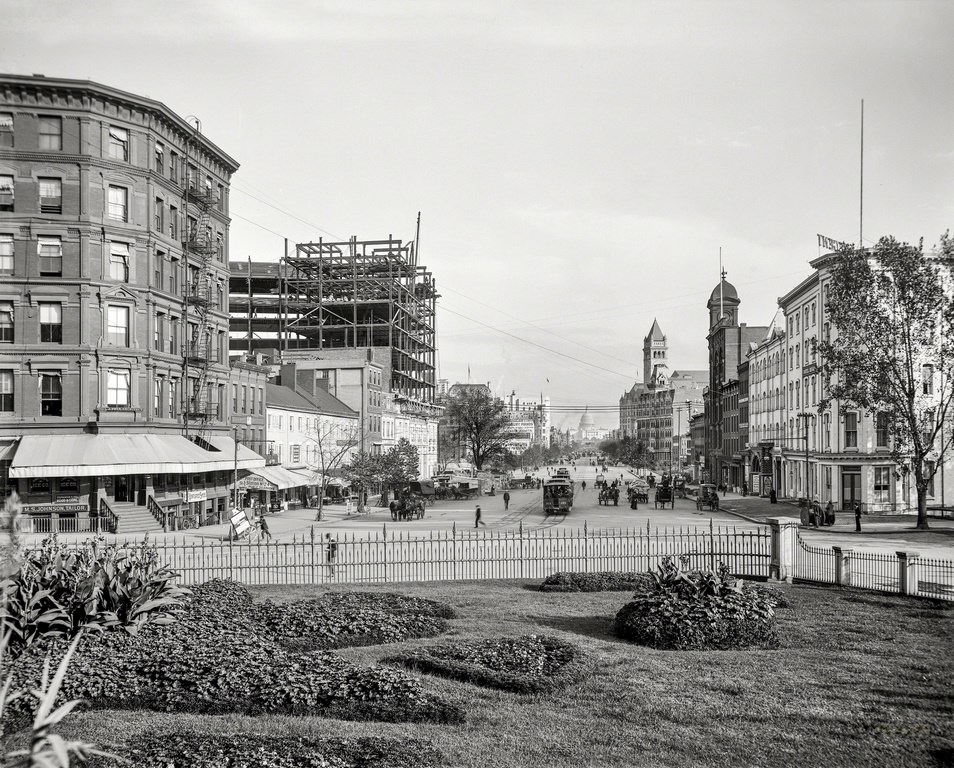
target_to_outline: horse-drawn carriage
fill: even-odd
[[[685,499],[687,496],[687,485],[684,477],[676,477],[673,481],[674,492],[677,498]]]
[[[391,516],[393,521],[420,519],[425,516],[425,503],[423,497],[410,492],[402,498],[393,500],[390,504],[390,508]]]
[[[696,502],[697,510],[701,510],[706,507],[713,511],[718,511],[719,505],[718,488],[713,484],[703,484],[700,488]]]
[[[661,504],[664,509],[667,504],[672,504],[674,497],[673,487],[670,484],[666,483],[656,487],[654,499],[654,508],[659,508]]]
[[[614,506],[618,506],[619,494],[619,489],[617,485],[608,486],[604,483],[599,492],[598,503],[602,505],[609,505],[611,501]]]

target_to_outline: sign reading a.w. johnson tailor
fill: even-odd
[[[32,514],[56,513],[58,514],[69,513],[88,512],[88,505],[84,504],[65,504],[59,503],[57,504],[23,505],[22,509],[23,513]]]

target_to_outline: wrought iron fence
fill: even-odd
[[[193,541],[164,536],[151,540],[158,550],[159,560],[180,574],[180,584],[198,584],[213,578],[229,578],[248,584],[376,583],[489,579],[540,579],[559,571],[591,572],[602,571],[644,571],[654,569],[664,556],[685,556],[693,568],[714,567],[724,563],[734,575],[767,578],[770,564],[770,534],[765,529],[739,530],[734,528],[684,529],[583,529],[484,531],[444,531],[416,537],[409,532],[343,536],[335,541],[334,559],[329,559],[329,541],[317,535],[290,542],[254,541],[226,542]],[[121,546],[139,542],[112,540]]]
[[[848,586],[879,591],[907,594],[954,601],[954,560],[946,560],[922,558],[915,553],[897,552],[891,553],[852,548],[821,546],[806,543],[793,526],[793,568],[790,574],[797,580]],[[785,536],[775,536],[776,546],[784,547]]]

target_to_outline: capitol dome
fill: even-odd
[[[586,430],[591,430],[595,428],[595,423],[592,415],[588,413],[588,405],[584,413],[581,418],[579,428],[581,431]]]

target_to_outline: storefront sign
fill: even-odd
[[[239,490],[277,490],[277,486],[269,482],[264,478],[258,475],[252,474],[240,479],[237,485]]]
[[[54,513],[61,514],[73,514],[81,512],[87,512],[89,507],[85,504],[46,504],[42,505],[23,505],[22,512],[29,514],[50,514]]]
[[[208,501],[207,489],[201,489],[199,490],[186,490],[184,496],[184,501],[187,503]]]
[[[57,493],[55,499],[56,502],[62,504],[79,504],[79,496],[75,493]]]

